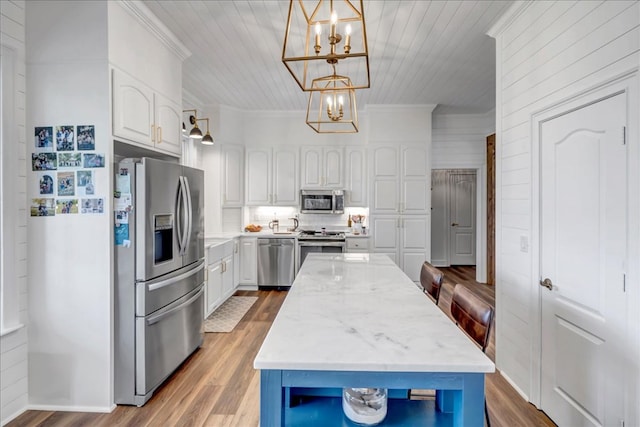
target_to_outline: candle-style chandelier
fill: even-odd
[[[313,1],[291,0],[290,4],[282,56],[283,62],[303,91],[313,91],[313,81],[327,75],[327,64],[334,66],[339,64],[341,73],[350,76],[354,89],[370,88],[369,62],[365,20],[362,0],[357,2],[348,0],[320,0]]]
[[[358,126],[355,96],[355,90],[370,88],[370,79],[368,49],[362,0],[357,1],[343,0],[291,0],[289,10],[282,56],[283,62],[302,90],[310,92],[306,123],[319,133],[351,133],[358,132]]]
[[[348,77],[336,75],[334,71],[334,74],[316,79],[312,82],[313,91],[310,92],[306,119],[306,123],[318,133],[354,133],[358,132],[358,122],[355,93],[351,81]]]

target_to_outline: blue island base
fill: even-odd
[[[349,420],[344,414],[342,407],[342,399],[337,397],[306,397],[295,406],[285,410],[285,426],[292,427],[296,426],[315,427],[333,426],[338,427],[355,427],[359,425]],[[377,426],[415,426],[428,427],[453,425],[453,414],[440,412],[436,410],[435,400],[423,400],[389,399],[386,419]]]

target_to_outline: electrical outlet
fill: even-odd
[[[529,245],[527,236],[520,236],[520,248],[521,252],[527,253],[529,248]]]

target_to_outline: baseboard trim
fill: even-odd
[[[498,371],[500,374],[515,390],[524,400],[530,403],[532,403],[531,402],[527,394],[523,392],[509,376],[499,369]]]
[[[79,412],[102,413],[111,413],[115,409],[117,405],[113,404],[110,406],[105,407],[101,406],[71,406],[49,405],[37,405],[31,404],[27,406],[26,410],[48,411],[65,412]]]

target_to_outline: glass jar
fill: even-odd
[[[357,424],[370,426],[378,424],[382,422],[386,416],[387,412],[387,388],[344,388],[342,401],[343,411],[347,418]]]

